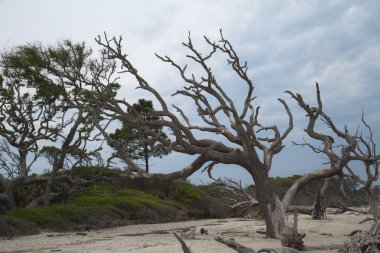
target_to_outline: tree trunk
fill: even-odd
[[[274,194],[273,188],[269,180],[268,174],[266,168],[261,168],[255,170],[254,178],[256,190],[256,197],[259,203],[260,210],[264,218],[266,225],[266,233],[268,237],[275,238],[280,238],[280,225],[285,217],[285,212],[282,206],[281,201],[275,201],[279,199],[275,193]]]
[[[380,217],[379,209],[377,199],[372,190],[371,187],[366,187],[365,189],[367,193],[368,197],[369,204],[370,210],[370,211],[372,215],[375,220],[378,220]]]
[[[323,204],[323,196],[322,189],[320,188],[318,188],[316,193],[312,211],[311,215],[313,220],[320,220],[324,218],[325,216],[326,210]]]
[[[62,167],[63,165],[64,160],[63,160],[62,156],[65,156],[62,154],[57,156],[56,156],[53,163],[51,175],[50,176],[45,189],[44,200],[44,206],[48,206],[50,204],[51,194],[51,190],[53,185],[55,181],[56,176],[58,169]]]
[[[57,171],[55,167],[53,167],[51,174],[46,186],[44,196],[44,206],[48,206],[50,204],[50,200],[51,190],[55,180],[56,172]]]
[[[324,201],[324,194],[327,188],[329,180],[329,178],[326,178],[324,182],[323,186],[318,188],[315,196],[315,200],[313,205],[312,214],[311,212],[312,219],[316,220],[320,220],[325,218],[326,216],[326,207]]]
[[[144,146],[144,154],[145,164],[146,172],[149,173],[149,161],[148,148],[146,143]]]
[[[5,207],[6,210],[10,210],[16,208],[16,204],[14,196],[15,190],[17,186],[23,184],[26,180],[26,176],[20,175],[15,178],[11,180],[7,180],[4,184],[3,198],[1,199],[6,200],[2,202],[6,202],[4,207]]]
[[[12,181],[8,181],[4,186],[4,194],[6,197],[5,211],[6,210],[10,210],[16,208],[16,205],[14,195],[15,186],[13,182]]]
[[[13,179],[6,180],[5,184],[4,185],[4,194],[2,195],[5,195],[7,200],[5,201],[7,202],[5,208],[6,210],[10,210],[16,208],[16,204],[15,200],[14,195],[15,190],[18,185],[23,184],[26,180],[28,172],[27,161],[27,159],[28,151],[21,149],[20,148],[19,153],[20,168],[19,170],[20,172],[18,176]]]

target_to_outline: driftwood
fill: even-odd
[[[326,207],[323,200],[324,198],[324,193],[327,188],[329,178],[325,179],[324,184],[322,188],[318,188],[316,193],[312,211],[311,215],[313,220],[320,220],[325,218],[326,216]]]
[[[176,232],[172,231],[172,232],[177,239],[181,244],[183,252],[186,253],[192,253],[190,249],[191,248],[187,246],[183,239],[179,236],[178,235]]]
[[[362,224],[368,221],[375,221],[373,222],[377,221],[373,218],[370,218],[368,217],[359,222],[359,224]]]
[[[248,248],[235,242],[234,239],[226,239],[220,236],[216,236],[215,239],[216,241],[226,245],[230,248],[238,252],[239,253],[257,253],[252,249]]]
[[[349,211],[350,212],[361,214],[368,214],[368,211],[364,211],[358,208],[348,207],[347,207],[343,204],[340,202],[338,203],[334,203],[330,205],[332,206],[330,207],[338,209],[333,213],[336,214],[342,214]]]
[[[294,213],[294,220],[292,225],[289,223],[287,219],[283,220],[281,235],[281,242],[282,246],[293,248],[299,250],[304,250],[303,238],[307,235],[302,233],[302,234],[298,233],[298,228],[297,230],[298,224],[298,214],[297,209]]]
[[[376,253],[380,252],[380,221],[378,220],[379,221],[375,222],[369,230],[359,233],[354,234],[349,240],[345,242],[343,246],[338,249],[338,253]]]
[[[217,241],[228,246],[230,248],[238,252],[239,253],[299,253],[299,251],[295,249],[286,247],[276,248],[264,248],[257,251],[254,250],[250,248],[244,246],[234,241],[234,239],[227,239],[220,236],[218,236],[214,238]]]
[[[190,239],[194,239],[196,229],[196,225],[195,227],[187,228],[182,230],[180,236],[181,238]]]
[[[203,234],[208,235],[208,230],[206,230],[206,229],[202,227],[200,230],[201,235],[205,235]]]
[[[311,215],[313,208],[313,206],[295,206],[291,205],[291,207],[290,205],[286,211],[287,212],[295,212],[297,210],[298,213],[303,214]]]

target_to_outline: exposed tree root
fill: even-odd
[[[343,246],[338,249],[338,253],[373,253],[380,252],[380,221],[376,221],[368,231],[366,231],[359,233],[354,234],[349,240],[345,242]]]

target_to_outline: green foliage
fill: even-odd
[[[27,205],[34,199],[42,194],[45,186],[45,184],[32,184],[30,185],[21,185],[17,187],[14,196],[15,197],[16,205],[17,206],[23,207]]]
[[[280,177],[270,178],[271,183],[276,185],[278,186],[285,187],[289,188],[294,182],[300,178],[301,178],[301,175],[295,175],[288,177],[284,178]]]
[[[24,235],[35,234],[38,232],[37,227],[35,223],[29,221],[3,215],[0,215],[0,237],[5,236],[17,236]]]
[[[162,199],[170,199],[177,188],[185,184],[189,184],[185,181],[180,179],[173,181],[162,180],[155,178],[142,178],[138,177],[132,178],[127,177],[123,177],[117,179],[112,186],[116,189],[125,188],[135,189],[149,193]]]
[[[195,186],[183,180],[168,181],[151,178],[146,179],[142,178],[120,178],[111,186],[117,189],[127,187],[130,189],[136,189],[151,194],[160,198],[160,199],[173,200],[181,206],[186,209],[187,213],[192,217],[199,218],[225,218],[230,215],[228,203],[223,198],[227,194],[216,190],[213,184],[206,186]]]
[[[17,47],[12,51],[2,56],[2,65],[6,66],[3,74],[8,77],[16,77],[24,86],[37,89],[33,97],[37,101],[41,100],[45,103],[51,104],[56,100],[61,99],[64,91],[62,87],[54,83],[51,79],[47,77],[47,69],[54,59],[52,58],[40,44],[30,44]]]
[[[97,185],[91,189],[77,194],[70,199],[67,204],[57,205],[52,205],[47,207],[19,208],[9,211],[5,214],[12,217],[24,219],[35,222],[42,228],[49,228],[59,230],[64,230],[69,229],[78,224],[86,224],[102,226],[101,222],[111,219],[123,219],[144,220],[147,222],[157,222],[162,221],[177,220],[181,218],[183,214],[177,205],[170,201],[163,200],[146,193],[137,190],[129,189],[122,189],[116,192],[109,191],[109,187],[102,185]]]
[[[71,169],[71,174],[73,178],[80,178],[88,180],[92,180],[96,178],[101,176],[109,178],[113,178],[117,177],[121,174],[121,170],[117,168],[108,168],[97,166],[76,166]]]
[[[59,153],[59,149],[57,147],[51,146],[43,146],[43,147],[40,151],[41,154],[48,156],[55,156],[58,151]]]
[[[173,194],[173,198],[181,203],[182,203],[189,206],[195,202],[201,200],[201,199],[203,196],[203,194],[201,190],[190,184],[186,184],[188,185],[184,185],[175,190]]]
[[[361,205],[365,204],[366,197],[364,192],[362,189],[358,188],[358,184],[355,179],[350,176],[344,176],[342,179],[338,177],[334,177],[330,178],[327,189],[325,193],[324,200],[327,205],[334,203],[340,202],[349,206],[354,206]],[[312,205],[318,188],[322,187],[325,179],[321,179],[313,180],[302,188],[300,190],[297,194],[292,204],[297,205]],[[275,192],[282,198],[291,185],[298,179],[302,176],[299,175],[294,175],[294,176],[283,178],[278,177],[274,178],[270,178],[272,184]],[[343,183],[343,187],[347,196],[350,198],[345,197],[341,190],[340,184]]]
[[[110,135],[113,139],[121,141],[125,150],[132,159],[137,160],[144,160],[147,172],[149,172],[149,157],[161,157],[169,153],[159,145],[156,145],[159,138],[163,139],[167,139],[167,135],[162,130],[162,126],[142,126],[125,121],[122,123],[122,127]],[[133,104],[131,108],[128,111],[129,115],[137,120],[150,121],[159,120],[160,118],[154,114],[153,102],[139,98],[138,103]]]

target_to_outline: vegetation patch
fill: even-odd
[[[173,198],[179,202],[189,206],[195,202],[199,201],[201,200],[203,196],[203,192],[199,189],[192,185],[188,184],[186,185],[184,185],[175,190],[173,194]]]
[[[31,222],[26,220],[14,218],[15,217],[11,217],[4,215],[0,215],[0,236],[3,237],[18,236],[22,235],[35,234],[38,232],[36,223]]]
[[[120,219],[142,220],[144,222],[164,222],[183,219],[184,214],[177,205],[170,201],[163,200],[141,191],[130,189],[122,189],[114,193],[105,191],[100,187],[94,187],[93,189],[79,193],[68,200],[68,203],[60,205],[52,205],[47,207],[19,208],[7,212],[7,216],[25,219],[36,223],[42,228],[48,228],[58,230],[66,230],[71,228],[75,225],[85,224],[90,225],[96,225],[102,227],[107,225],[101,223],[111,220]]]

